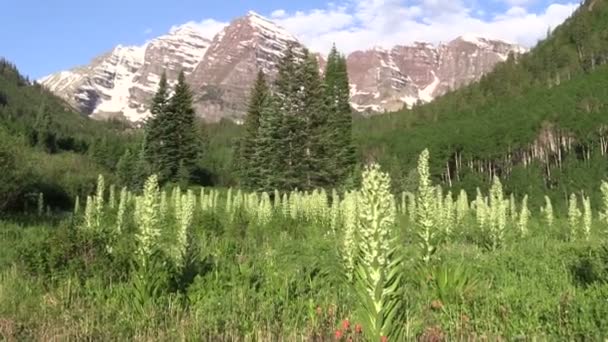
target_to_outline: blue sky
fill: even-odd
[[[324,51],[334,40],[346,52],[378,45],[404,44],[418,39],[437,43],[467,33],[472,33],[510,40],[530,47],[549,26],[555,26],[566,18],[576,6],[577,0],[349,0],[328,2],[323,0],[291,1],[268,0],[264,1],[148,0],[110,0],[94,1],[72,0],[9,0],[3,6],[3,12],[0,16],[0,55],[16,63],[22,72],[34,78],[87,63],[94,57],[113,48],[116,44],[139,45],[154,37],[165,33],[173,26],[192,21],[200,23],[203,31],[211,20],[217,28],[251,9],[272,18],[297,36],[314,50]]]

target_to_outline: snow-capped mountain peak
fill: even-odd
[[[148,106],[164,71],[170,84],[174,84],[180,71],[185,73],[194,93],[197,112],[203,118],[214,121],[227,117],[240,122],[245,111],[250,89],[258,70],[263,70],[271,80],[276,75],[277,64],[289,46],[299,49],[304,47],[295,36],[269,19],[255,12],[250,12],[221,29],[210,41],[198,26],[190,23],[174,27],[166,34],[153,39],[141,46],[128,46],[118,45],[111,51],[96,58],[88,65],[44,77],[39,82],[87,114],[97,118],[120,116],[132,121],[142,121],[149,113]],[[507,59],[510,53],[520,54],[527,50],[516,45],[468,33],[445,44],[435,45],[423,42],[389,48],[377,47],[351,53],[347,58],[351,88],[351,103],[355,109],[379,112],[399,109],[405,105],[410,106],[420,101],[427,102],[444,93],[479,79],[482,75],[492,70],[496,64]],[[321,69],[325,62],[322,54],[316,53]]]

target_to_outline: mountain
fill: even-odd
[[[123,116],[131,121],[140,121],[148,115],[147,106],[162,72],[166,68],[169,82],[174,82],[180,69],[184,70],[195,94],[197,114],[209,121],[217,121],[222,118],[229,118],[240,122],[244,113],[249,91],[258,69],[262,69],[272,78],[276,72],[275,67],[287,47],[305,48],[295,36],[263,16],[250,11],[246,16],[236,19],[223,29],[210,41],[193,27],[187,25],[173,29],[169,34],[157,38],[141,46],[117,46],[114,50],[95,59],[89,65],[43,77],[39,82],[83,112],[96,118]],[[405,105],[410,106],[420,101],[428,102],[448,91],[478,80],[499,62],[506,60],[510,52],[521,53],[525,50],[513,44],[471,36],[466,36],[438,46],[419,42],[411,46],[396,46],[389,50],[377,48],[365,51],[355,51],[347,57],[351,87],[352,106],[355,110],[377,112],[399,110]],[[320,66],[324,64],[323,55],[319,55]]]
[[[169,83],[174,84],[181,69],[187,74],[191,73],[200,62],[211,42],[202,36],[191,26],[185,25],[174,29],[168,34],[152,40],[143,46],[126,47],[119,45],[110,52],[96,58],[88,65],[50,75],[39,80],[41,84],[67,101],[82,112],[97,118],[106,118],[121,115],[132,121],[140,121],[148,115],[147,104],[154,93],[163,71],[167,73]]]
[[[285,51],[289,46],[302,47],[297,38],[282,28],[254,12],[250,12],[247,16],[237,19],[215,36],[207,52],[190,77],[190,84],[197,95],[196,102],[197,113],[209,120],[216,121],[223,117],[240,118],[246,110],[247,99],[252,85],[260,68],[272,78],[276,71],[276,66]]]
[[[387,166],[396,180],[395,188],[407,189],[416,182],[407,174],[415,168],[420,151],[428,148],[432,155],[432,173],[435,178],[455,187],[453,191],[464,189],[474,195],[477,186],[483,188],[496,176],[500,177],[507,192],[530,195],[537,207],[544,201],[543,197],[546,193],[555,201],[567,198],[569,194],[582,191],[594,200],[600,202],[599,183],[605,179],[608,166],[608,58],[608,0],[586,0],[571,17],[552,31],[529,52],[517,58],[509,58],[482,77],[479,81],[449,93],[427,104],[380,116],[355,121],[354,130],[360,154]],[[488,44],[471,37],[465,37],[449,43],[464,46]],[[465,65],[466,58],[458,60],[459,53],[455,52],[445,58],[455,65]],[[415,83],[417,76],[424,85],[430,82],[432,75],[421,73],[409,76]],[[419,55],[418,64],[432,64],[432,55]]]
[[[359,110],[388,111],[395,111],[403,108],[404,103],[410,107],[419,102],[429,102],[437,97],[478,80],[493,69],[497,63],[505,61],[511,52],[517,55],[524,53],[525,49],[514,44],[472,36],[462,36],[446,44],[442,44],[437,47],[431,44],[418,42],[411,46],[396,46],[390,50],[376,48],[365,51],[358,51],[349,55],[347,59],[351,84],[351,94],[353,107]]]

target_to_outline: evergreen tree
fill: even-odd
[[[303,169],[299,172],[304,175],[303,184],[299,186],[304,189],[312,189],[322,187],[330,186],[330,172],[331,165],[329,165],[330,157],[327,153],[328,151],[326,147],[329,143],[329,137],[327,123],[327,116],[328,112],[324,96],[324,87],[322,79],[319,72],[319,66],[316,58],[305,50],[303,60],[299,67],[300,79],[301,80],[299,93],[298,110],[297,116],[303,119],[303,126],[298,128],[305,133],[304,150],[304,158]]]
[[[162,161],[167,159],[165,147],[168,139],[170,139],[167,127],[168,114],[167,109],[169,98],[169,92],[167,80],[165,71],[163,72],[158,87],[158,89],[152,101],[151,110],[151,116],[146,123],[146,131],[147,141],[145,152],[145,156],[153,171],[158,174],[161,180],[166,179],[170,174]]]
[[[176,149],[176,154],[170,163],[171,174],[175,176],[179,168],[181,162],[190,175],[193,172],[196,166],[199,156],[200,145],[197,138],[195,122],[195,112],[193,106],[193,96],[189,86],[186,82],[183,71],[179,73],[178,82],[175,88],[174,94],[169,101],[168,108],[170,115],[171,123],[167,126],[173,129],[170,135],[174,143],[171,147]]]
[[[254,190],[263,191],[271,191],[275,189],[284,189],[283,171],[285,163],[282,132],[281,127],[283,122],[279,108],[276,99],[269,95],[265,99],[261,106],[259,126],[255,141],[255,148],[251,162],[248,166],[248,174],[255,176],[255,186]]]
[[[248,189],[257,189],[260,185],[260,178],[255,169],[257,164],[255,158],[259,155],[255,152],[258,150],[257,145],[257,138],[260,125],[260,120],[262,113],[269,104],[270,90],[266,82],[264,73],[260,70],[251,93],[247,114],[244,124],[245,135],[241,140],[239,144],[238,159],[238,171],[242,186]]]
[[[153,174],[151,166],[148,162],[146,156],[146,152],[147,140],[145,136],[140,146],[139,153],[135,157],[136,159],[133,168],[133,173],[131,184],[132,188],[137,189],[141,189],[148,178]]]
[[[329,54],[326,67],[324,83],[325,83],[326,104],[328,108],[327,137],[326,136],[328,153],[332,160],[331,167],[332,172],[330,176],[332,182],[336,185],[343,184],[353,174],[356,161],[356,154],[352,139],[352,111],[350,105],[350,91],[346,61],[345,57],[339,54],[335,46],[334,46]]]
[[[50,114],[47,106],[42,105],[39,110],[38,114],[36,118],[35,127],[36,144],[41,148],[48,153],[54,153],[57,151],[56,136],[53,130],[53,125],[52,118]]]
[[[134,188],[133,183],[133,179],[135,171],[135,164],[134,157],[130,149],[127,149],[121,157],[118,162],[116,166],[116,174],[121,185],[126,186],[130,188]]]
[[[299,71],[293,46],[289,46],[278,66],[278,75],[275,85],[278,108],[282,120],[279,131],[279,139],[275,142],[279,151],[281,151],[282,161],[281,166],[277,171],[277,187],[281,189],[289,189],[302,188],[306,183],[306,173],[303,172],[305,163],[305,146],[306,138],[305,121],[301,114],[303,110],[302,91],[301,87],[303,74]]]

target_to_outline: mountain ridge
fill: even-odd
[[[143,120],[149,113],[147,106],[154,92],[161,73],[165,69],[170,84],[175,83],[179,70],[183,69],[193,89],[198,114],[208,121],[217,121],[226,117],[240,122],[244,114],[248,92],[259,68],[272,77],[276,64],[287,46],[306,47],[293,34],[256,12],[250,11],[247,15],[236,19],[210,39],[204,37],[194,26],[187,24],[173,28],[169,33],[155,38],[140,46],[116,46],[113,50],[94,59],[90,64],[44,77],[39,82],[87,115],[103,119],[119,116],[135,122]],[[419,42],[409,45],[397,45],[390,48],[376,48],[352,52],[347,59],[351,81],[351,100],[353,108],[358,111],[375,112],[392,111],[421,102],[428,102],[450,90],[477,80],[500,62],[504,61],[511,52],[518,54],[525,52],[524,48],[510,43],[469,35],[436,46],[429,43]],[[316,52],[323,66],[323,53]]]

